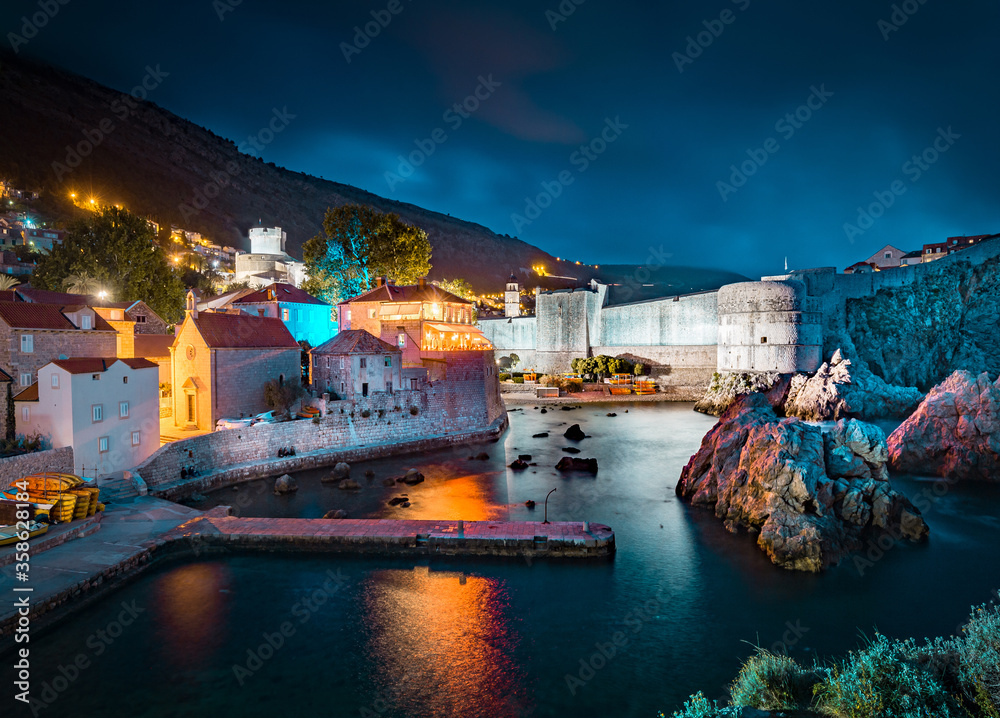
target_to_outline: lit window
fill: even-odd
[[[98,404],[96,405],[92,405],[92,422],[99,422],[103,421],[103,405]]]
[[[60,385],[59,382],[59,375],[56,373],[51,373],[51,387],[54,389],[58,389]]]
[[[87,330],[91,329],[91,317],[88,315],[81,315],[81,329]]]
[[[406,341],[406,334],[402,332],[397,335],[397,344],[401,349],[405,349]]]
[[[109,450],[109,437],[99,437],[99,453],[107,453]]]
[[[372,319],[376,318],[376,311],[378,311],[374,308],[369,308],[368,311],[368,316],[371,320]]]
[[[33,335],[29,334],[21,334],[21,353],[33,353]]]
[[[288,308],[283,308],[282,311],[282,320],[286,322],[289,321],[290,316],[290,312]]]
[[[133,431],[131,435],[132,446],[138,446],[141,442],[141,435],[140,431]]]
[[[120,418],[128,418],[129,414],[129,402],[120,402]]]

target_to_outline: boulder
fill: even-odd
[[[540,411],[541,414],[545,414],[547,413],[547,409],[543,408]]]
[[[534,509],[536,505],[535,501],[529,499],[525,501],[525,505],[530,511],[530,509]]]
[[[397,483],[403,483],[407,485],[415,485],[424,481],[425,479],[424,475],[415,469],[411,467],[401,479],[397,479]]]
[[[834,352],[829,362],[822,364],[814,374],[798,374],[791,377],[784,405],[784,414],[814,421],[833,420],[848,417],[870,419],[907,416],[920,402],[923,396],[919,389],[889,385],[874,375],[864,366],[853,367],[851,360],[844,357],[840,349]]]
[[[390,487],[394,487],[397,481],[393,478],[387,478],[383,479],[383,486]]]
[[[341,509],[328,511],[323,517],[325,519],[345,519],[349,516],[346,511]]]
[[[521,459],[517,459],[509,465],[509,468],[520,471],[528,468],[529,464]]]
[[[525,462],[530,462],[532,459],[532,455],[528,454],[519,454],[518,459]]]
[[[614,412],[610,412],[605,415],[608,417],[616,417],[617,415],[618,414]]]
[[[883,431],[854,419],[838,421],[825,435],[822,428],[794,418],[779,419],[763,394],[755,393],[739,398],[723,414],[683,470],[676,487],[677,495],[693,504],[712,508],[729,531],[756,534],[758,545],[775,564],[786,569],[817,572],[840,562],[845,557],[884,535],[918,541],[929,533],[919,511],[890,485],[886,465],[888,454]]]
[[[563,450],[561,451],[572,454],[579,454],[581,450],[579,448],[573,447],[565,447],[561,449]]]
[[[890,435],[888,442],[889,463],[894,471],[924,475],[934,475],[954,480],[1000,481],[1000,379],[992,383],[987,372],[976,376],[970,372],[961,370],[955,372],[939,385],[933,388],[915,412]]]
[[[349,479],[344,479],[338,484],[338,488],[344,490],[352,490],[361,488],[359,484],[355,480]]]
[[[562,457],[555,467],[558,471],[569,472],[573,471],[590,473],[595,474],[598,472],[598,464],[596,458],[580,458],[568,457]]]
[[[409,498],[404,495],[402,496],[395,497],[389,500],[388,505],[391,506],[396,506],[404,504],[409,502]]]
[[[296,492],[298,489],[297,483],[290,475],[286,474],[275,480],[274,489],[274,495],[282,495]]]
[[[586,436],[579,424],[574,424],[567,429],[564,433],[564,437],[571,440],[578,441],[586,438]]]
[[[346,463],[342,462],[338,462],[334,467],[333,471],[327,476],[322,478],[322,482],[340,482],[350,477],[350,466]]]
[[[371,469],[367,469],[364,474],[366,478],[370,479],[374,479],[375,475],[375,471]]]
[[[481,452],[475,456],[476,461],[477,460],[484,461],[489,460],[489,454],[485,452]]]
[[[537,433],[532,435],[532,438],[548,438],[549,434],[548,432],[543,432],[541,433]]]

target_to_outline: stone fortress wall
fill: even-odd
[[[569,372],[572,358],[605,354],[647,363],[662,389],[708,385],[714,372],[780,372],[815,371],[824,359],[824,333],[842,323],[847,300],[875,295],[881,288],[905,286],[933,273],[943,271],[958,261],[980,262],[1000,254],[1000,240],[991,240],[933,262],[863,274],[839,274],[834,267],[800,270],[754,282],[732,283],[717,291],[608,306],[605,302],[608,286],[595,283],[589,288],[538,293],[535,316],[484,320],[478,323],[500,357],[513,352],[520,356],[519,370],[533,369],[541,373]]]

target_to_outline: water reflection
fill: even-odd
[[[411,570],[383,570],[373,573],[367,582],[362,600],[371,636],[368,647],[373,675],[386,677],[376,681],[376,713],[380,707],[402,715],[419,706],[421,716],[513,716],[525,714],[530,710],[524,684],[524,674],[514,655],[520,639],[511,622],[509,599],[503,581],[449,571],[430,571],[426,566]]]
[[[157,598],[153,606],[153,624],[157,626],[158,642],[163,660],[171,662],[175,667],[189,669],[211,664],[214,651],[225,644],[228,636],[226,616],[229,600],[230,569],[225,562],[207,562],[182,565],[157,577],[154,591]]]

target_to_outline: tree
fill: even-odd
[[[311,356],[309,352],[311,351],[312,347],[307,340],[299,340],[298,343],[300,347],[300,355],[301,375],[303,383],[307,383],[310,378]]]
[[[62,244],[55,245],[50,253],[39,259],[32,281],[37,288],[64,291],[64,282],[74,276],[88,276],[97,280],[101,289],[121,300],[144,300],[152,309],[169,323],[178,321],[183,317],[184,286],[176,272],[172,269],[162,248],[156,243],[153,229],[146,220],[126,210],[110,206],[71,225]]]
[[[645,367],[643,363],[638,362],[633,365],[633,374],[636,376],[643,376],[645,369]]]
[[[250,289],[249,283],[245,281],[239,282],[232,282],[224,287],[222,291],[223,294],[244,290]]]
[[[284,381],[271,380],[264,385],[264,403],[267,408],[281,414],[288,412],[290,408],[304,393],[301,383],[296,380],[288,380]]]
[[[510,353],[509,357],[511,364],[512,369],[517,366],[520,361],[520,359],[518,355],[514,353]]]
[[[333,304],[371,289],[376,276],[385,276],[399,284],[411,284],[430,271],[431,247],[423,230],[404,222],[395,214],[386,214],[369,207],[358,205],[346,205],[326,211],[323,223],[324,233],[307,241],[303,247],[304,259],[309,278],[303,286],[304,290]]]
[[[449,280],[447,279],[435,280],[431,283],[439,287],[444,290],[462,298],[471,301],[477,300],[478,296],[467,281],[461,278]]]
[[[62,283],[62,288],[66,291],[73,294],[90,295],[96,295],[101,289],[101,283],[91,275],[85,274],[73,274],[65,278]]]
[[[5,275],[0,275],[0,291],[5,291],[10,290],[15,287],[19,285],[19,281],[13,276],[4,274]]]

